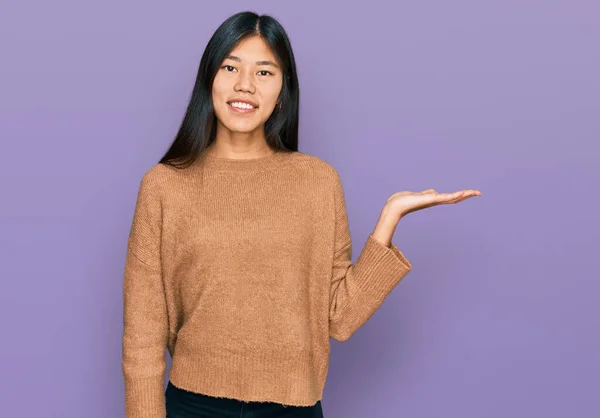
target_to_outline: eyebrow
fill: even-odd
[[[258,61],[257,60],[256,65],[267,65],[272,66],[276,68],[279,68],[279,66],[275,63],[271,61]],[[233,61],[241,62],[241,60],[239,57],[231,55],[229,55],[224,58],[226,59],[235,60]]]

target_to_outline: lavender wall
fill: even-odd
[[[396,191],[434,188],[443,192],[476,187],[484,196],[410,214],[398,226],[394,239],[415,266],[370,321],[346,343],[333,342],[331,366],[323,401],[326,417],[461,417],[600,417],[599,221],[598,208],[600,109],[600,5],[591,1],[436,1],[396,3],[380,0],[363,3],[308,1],[148,2],[84,2],[3,1],[0,7],[0,182],[1,371],[0,415],[7,417],[101,418],[123,416],[123,392],[121,372],[122,277],[127,237],[141,175],[158,160],[174,136],[189,97],[202,51],[212,32],[229,15],[248,8],[277,16],[289,32],[299,65],[301,88],[301,150],[333,163],[344,181],[356,258],[387,197]]]

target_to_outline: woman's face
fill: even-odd
[[[264,129],[264,125],[272,113],[275,107],[282,88],[282,72],[275,57],[263,39],[258,36],[253,36],[240,42],[223,61],[215,77],[212,89],[212,98],[219,129],[225,128],[234,132],[251,132],[258,129]]]

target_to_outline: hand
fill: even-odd
[[[428,189],[421,192],[417,192],[403,191],[395,193],[387,200],[372,235],[378,241],[383,245],[389,247],[396,227],[401,218],[409,213],[422,209],[441,204],[457,203],[468,198],[475,196],[481,196],[481,192],[477,190],[464,190],[452,193],[439,193],[432,189]]]
[[[403,191],[395,193],[388,199],[385,205],[384,211],[392,216],[397,216],[398,220],[404,216],[412,212],[441,204],[453,204],[465,200],[474,196],[481,196],[481,192],[477,190],[464,190],[451,193],[439,193],[432,189],[428,189],[420,192]]]

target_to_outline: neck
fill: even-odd
[[[207,147],[207,153],[214,157],[232,159],[249,159],[265,157],[274,153],[274,151],[268,144],[265,137],[264,129],[247,132],[235,132],[223,129],[217,129],[217,134],[214,142]]]

